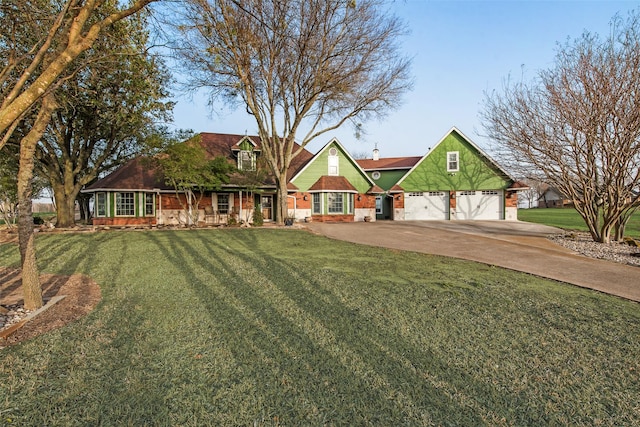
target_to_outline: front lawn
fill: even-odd
[[[535,208],[531,209],[518,209],[518,220],[543,224],[560,228],[567,230],[588,231],[583,219],[574,208]],[[640,212],[636,212],[631,218],[626,228],[626,235],[636,238],[640,238]]]
[[[45,273],[85,273],[102,285],[103,301],[89,317],[21,345],[0,350],[0,425],[179,425],[184,426],[419,425],[640,425],[640,312],[638,304],[563,284],[471,262],[344,243],[289,229],[229,229],[221,230],[125,232],[38,236],[39,263]],[[0,245],[0,266],[17,266],[18,255],[15,245]]]

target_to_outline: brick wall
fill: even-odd
[[[155,217],[137,217],[139,218],[131,217],[99,218],[94,217],[92,220],[93,226],[132,226],[151,225],[155,225],[157,222]]]
[[[354,216],[352,215],[313,215],[311,219],[315,222],[354,222]]]

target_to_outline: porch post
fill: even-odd
[[[238,222],[241,223],[242,221],[243,216],[242,215],[242,206],[243,202],[242,197],[242,190],[239,190],[239,213]]]

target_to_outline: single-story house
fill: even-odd
[[[573,206],[573,201],[565,196],[563,194],[560,190],[552,186],[548,186],[540,195],[537,201],[538,208],[553,208],[562,207]]]
[[[342,222],[388,220],[517,219],[517,192],[521,186],[484,152],[456,128],[452,128],[438,143],[423,156],[381,158],[376,148],[372,159],[355,160],[335,137],[314,155],[305,149],[292,162],[288,175],[288,216],[300,221],[338,221]],[[266,167],[260,161],[261,149],[260,138],[255,136],[202,133],[195,137],[211,158],[223,156],[236,165],[239,171],[255,171],[260,181],[247,183],[246,173],[232,176],[220,189],[204,193],[197,207],[188,193],[178,193],[165,183],[161,174],[145,158],[135,158],[82,191],[94,196],[93,225],[149,225],[186,223],[183,205],[198,210],[198,222],[209,224],[226,223],[230,221],[251,222],[256,205],[261,211],[265,221],[273,220],[276,188],[272,175],[259,169]]]

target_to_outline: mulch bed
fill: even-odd
[[[45,302],[56,295],[66,295],[66,297],[47,310],[37,315],[8,337],[0,341],[0,347],[12,345],[61,327],[83,317],[96,307],[101,298],[101,291],[99,285],[89,277],[82,275],[64,276],[58,275],[46,274],[40,276]],[[4,306],[23,303],[20,271],[15,269],[0,268],[0,305]]]

